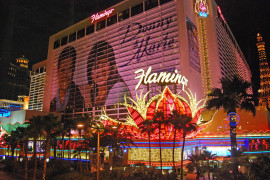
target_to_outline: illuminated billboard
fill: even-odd
[[[108,109],[115,109],[115,103],[124,103],[124,96],[136,97],[136,90],[141,91],[141,90],[150,91],[149,98],[153,97],[157,92],[161,91],[164,84],[142,83],[138,86],[139,80],[135,72],[139,70],[147,72],[151,66],[151,74],[171,73],[171,78],[176,75],[180,77],[174,79],[179,83],[170,85],[174,91],[181,90],[184,85],[186,86],[188,81],[181,72],[179,48],[178,28],[176,7],[173,1],[117,23],[95,32],[61,47],[53,50],[53,80],[52,82],[50,110],[60,112],[73,113],[88,112],[93,111],[98,112],[104,105]],[[154,80],[148,78],[148,81]]]

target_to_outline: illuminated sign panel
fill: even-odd
[[[114,10],[113,8],[107,11],[106,9],[103,13],[98,14],[100,13],[93,14],[91,17],[91,22],[93,23],[98,20],[105,17],[109,17],[112,13]]]

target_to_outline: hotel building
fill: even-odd
[[[259,61],[260,73],[260,81],[259,100],[259,105],[262,106],[267,104],[269,107],[270,95],[270,77],[269,79],[270,73],[270,69],[269,62],[267,58],[265,47],[265,43],[261,34],[259,32],[257,35],[257,45]]]
[[[142,121],[141,116],[143,112],[135,114],[132,110],[125,107],[128,103],[133,105],[137,103],[131,99],[146,103],[144,101],[154,102],[157,94],[162,94],[171,97],[189,98],[183,90],[188,90],[200,100],[213,88],[221,86],[219,82],[220,78],[238,75],[246,81],[251,81],[251,72],[245,59],[220,9],[213,0],[126,0],[101,12],[97,12],[88,18],[51,36],[49,42],[45,86],[43,102],[43,111],[61,112],[65,118],[75,118],[86,113],[96,118],[104,117],[104,113],[112,120],[128,120],[132,119],[138,123]],[[221,155],[226,156],[230,147],[228,124],[214,123],[196,135],[200,138],[187,142],[187,146],[185,158],[193,152],[198,150],[204,146],[208,146],[214,153],[227,151]],[[147,145],[143,139],[136,141],[138,147],[143,147],[129,152],[128,159],[130,164],[147,161]],[[171,150],[172,143],[169,138],[165,138],[163,144],[164,166],[171,166]],[[238,145],[249,147],[249,139],[246,139],[248,132],[239,140]],[[158,166],[157,142],[153,142],[154,155],[153,164]],[[223,128],[225,134],[219,135],[219,133],[211,134],[207,128],[214,129]],[[220,118],[227,119],[224,113],[211,120],[219,122]],[[179,162],[179,151],[182,143],[177,143],[177,152],[176,162]],[[185,101],[179,100],[182,109],[189,109],[185,105]],[[245,119],[243,123],[248,123],[251,119]],[[214,148],[222,146],[223,150]],[[140,94],[145,94],[145,100]],[[173,98],[170,103],[175,103]]]
[[[104,107],[120,119],[124,118],[121,113],[121,106],[115,111],[115,103],[123,102],[123,94],[135,99],[137,93],[149,91],[149,99],[163,88],[159,84],[142,82],[137,89],[140,73],[147,73],[151,66],[151,73],[168,72],[180,74],[185,77],[178,85],[169,85],[175,92],[179,92],[184,86],[188,88],[201,100],[213,87],[220,87],[219,79],[225,76],[230,77],[237,74],[247,81],[251,81],[251,73],[246,61],[219,8],[214,1],[166,0],[140,0],[130,1],[126,0],[102,12],[98,12],[90,17],[51,36],[49,41],[47,74],[44,98],[44,111],[49,111],[52,106],[52,102],[58,94],[60,83],[64,84],[63,79],[71,79],[66,77],[59,80],[59,66],[66,57],[74,59],[75,63],[64,69],[63,74],[72,76],[73,90],[69,88],[73,93],[80,88],[80,93],[76,93],[82,100],[75,103],[75,98],[69,101],[69,107],[59,111],[65,111],[68,117],[73,117],[77,114],[90,113],[94,116],[100,113],[101,107]],[[205,18],[199,15],[198,8],[200,1],[206,5]],[[134,73],[142,68],[139,74]]]
[[[46,60],[43,61],[35,64],[34,64],[30,73],[31,80],[30,83],[29,102],[29,109],[32,110],[42,111],[43,109],[43,105],[44,89],[46,73]]]

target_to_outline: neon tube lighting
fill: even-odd
[[[254,151],[256,152],[250,151],[252,152],[242,152],[245,154],[252,154],[255,153],[253,154],[264,153],[270,153],[270,151]]]

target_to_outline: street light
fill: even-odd
[[[96,125],[91,127],[97,130],[98,139],[97,140],[97,180],[99,180],[100,170],[100,152],[99,154],[100,150],[100,130],[103,129],[104,129],[102,122],[98,121],[96,121]],[[117,129],[117,125],[111,125],[110,127],[113,129]]]
[[[92,128],[97,130],[98,139],[97,140],[97,180],[99,180],[100,169],[99,165],[100,167],[99,163],[100,159],[99,150],[100,152],[100,129],[104,129],[100,126],[103,126],[103,124],[99,124],[100,121],[96,121],[96,122],[95,126],[92,126]]]
[[[84,125],[80,123],[81,124],[77,124],[77,127],[79,131],[79,143],[81,143],[81,130],[83,129]],[[82,172],[82,168],[81,155],[81,150],[79,147],[80,164],[80,172]]]

